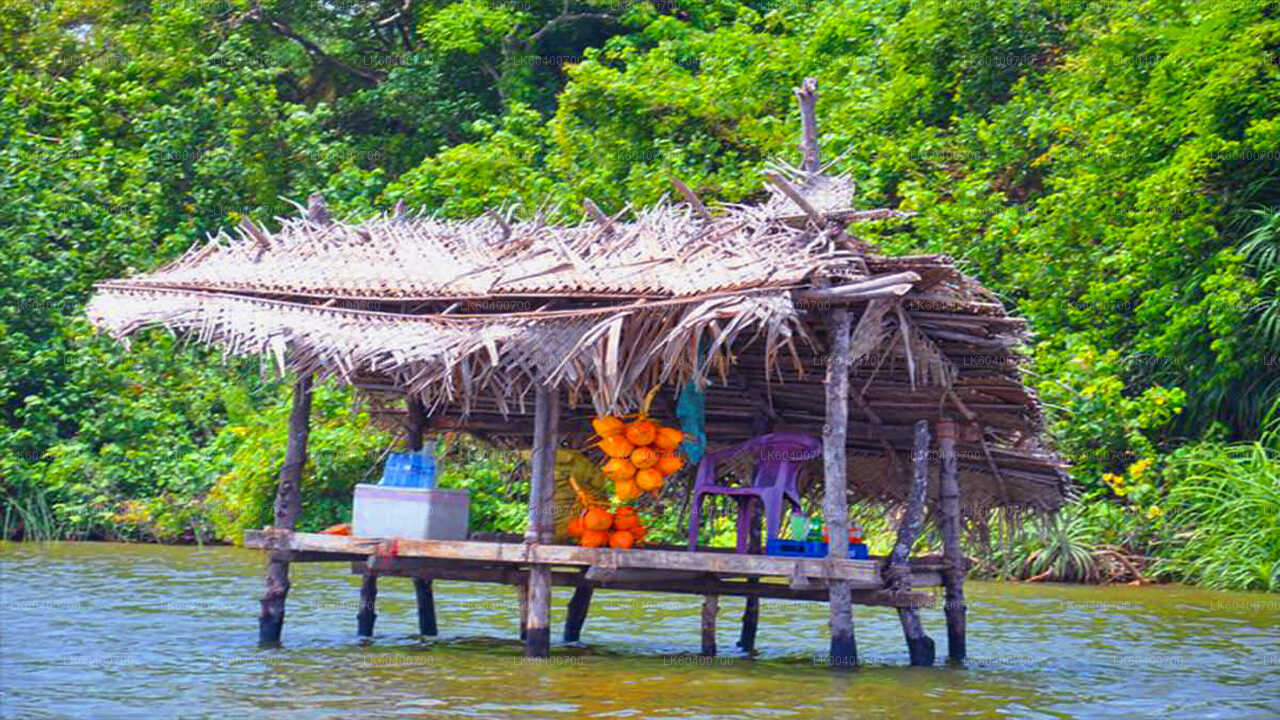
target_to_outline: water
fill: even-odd
[[[412,584],[393,577],[380,582],[376,636],[362,643],[354,635],[358,585],[342,563],[295,565],[283,649],[265,650],[256,647],[256,613],[264,560],[260,553],[230,548],[58,543],[0,546],[0,716],[7,718],[350,718],[354,717],[487,718],[946,718],[957,717],[1106,718],[1259,718],[1280,716],[1280,596],[1205,591],[1179,587],[1114,588],[978,583],[968,584],[970,660],[964,668],[909,668],[896,615],[886,608],[854,608],[862,668],[850,674],[813,664],[812,656],[825,648],[825,604],[763,600],[758,657],[749,660],[734,649],[742,600],[721,598],[720,659],[697,659],[699,597],[598,592],[580,646],[554,648],[552,661],[524,661],[516,635],[514,589],[504,586],[441,582],[436,589],[441,638],[417,638]],[[944,650],[945,630],[940,610],[928,610],[925,624]],[[557,588],[552,618],[559,628],[569,592]]]

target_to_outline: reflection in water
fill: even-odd
[[[256,648],[256,598],[261,590],[262,555],[238,549],[60,543],[0,545],[0,717],[224,717],[339,718],[353,717],[718,718],[1115,717],[1256,718],[1280,716],[1280,596],[1205,591],[1178,587],[1118,588],[971,583],[970,660],[964,668],[909,668],[897,618],[888,608],[854,608],[862,668],[854,673],[830,671],[812,660],[825,649],[825,605],[765,600],[755,658],[731,652],[715,659],[697,658],[699,597],[597,591],[581,644],[556,648],[550,661],[525,661],[517,639],[515,590],[504,586],[439,582],[436,591],[441,638],[418,638],[411,582],[391,577],[380,582],[376,636],[366,643],[354,637],[359,584],[342,563],[296,565],[282,650]],[[743,601],[727,598],[721,601],[720,648],[732,651]],[[945,632],[940,610],[928,610],[924,620],[945,655]],[[557,588],[552,622],[561,624],[569,592]]]

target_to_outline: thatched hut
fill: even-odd
[[[885,257],[857,238],[858,223],[903,218],[892,210],[853,210],[851,183],[820,174],[811,123],[804,167],[770,174],[770,199],[762,205],[709,208],[676,180],[683,201],[610,217],[588,202],[582,224],[550,226],[541,217],[518,221],[494,212],[463,222],[397,213],[354,224],[338,222],[314,196],[304,217],[281,219],[277,232],[247,222],[151,273],[99,284],[87,312],[95,325],[123,340],[147,327],[164,327],[234,354],[264,355],[299,379],[273,534],[257,540],[272,552],[261,627],[263,640],[279,640],[290,560],[361,558],[374,546],[351,538],[341,548],[294,533],[312,377],[351,384],[384,409],[390,398],[408,399],[404,417],[414,444],[430,429],[464,430],[535,447],[530,529],[521,555],[422,542],[415,578],[452,577],[444,562],[511,563],[505,578],[528,588],[530,653],[545,654],[551,565],[674,568],[702,574],[693,591],[710,596],[735,593],[733,578],[791,574],[793,596],[831,600],[833,660],[848,663],[853,654],[850,599],[898,606],[914,662],[932,662],[932,645],[920,627],[910,584],[931,566],[907,558],[926,512],[940,523],[947,551],[934,568],[946,590],[951,657],[964,657],[963,556],[958,539],[962,516],[979,517],[994,507],[1054,512],[1070,497],[1062,462],[1043,444],[1041,407],[1018,373],[1026,325],[943,255]],[[692,382],[705,389],[707,437],[713,446],[737,443],[767,430],[795,430],[823,437],[824,510],[832,538],[832,557],[840,557],[849,500],[904,506],[899,552],[875,564],[871,585],[859,584],[852,560],[829,560],[780,573],[774,565],[734,565],[723,555],[703,563],[667,557],[642,561],[639,554],[679,555],[672,551],[551,551],[541,504],[550,482],[550,453],[559,437],[588,432],[592,414],[633,410],[645,390],[660,382],[675,387]],[[812,87],[797,92],[810,120]]]

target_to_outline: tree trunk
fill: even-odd
[[[532,474],[529,507],[529,525],[525,539],[526,543],[534,544],[550,542],[554,531],[553,520],[554,476],[559,408],[559,394],[557,389],[540,386],[537,390],[535,405],[535,419],[532,458]],[[549,657],[550,627],[551,567],[544,565],[535,565],[530,568],[527,598],[528,602],[528,616],[525,628],[525,656],[530,657]]]
[[[909,491],[908,506],[898,529],[897,539],[890,556],[886,576],[890,590],[901,593],[910,592],[911,585],[910,552],[923,527],[927,489],[927,479],[930,442],[928,421],[920,420],[915,425],[913,456],[913,475]],[[935,643],[925,632],[917,608],[897,608],[908,649],[911,664],[917,666],[932,666],[936,656]]]

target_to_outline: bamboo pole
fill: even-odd
[[[943,573],[945,606],[944,613],[946,618],[948,635],[948,656],[951,661],[963,661],[966,656],[966,607],[963,586],[966,573],[966,566],[961,539],[960,495],[957,476],[957,462],[955,446],[958,428],[953,420],[945,419],[937,423],[938,446],[941,461],[940,482],[940,516],[939,521],[947,566]]]
[[[824,517],[829,536],[829,558],[846,558],[848,554],[848,528],[846,442],[848,414],[849,361],[851,321],[847,310],[837,307],[829,316],[830,350],[826,380],[826,420],[823,433],[824,455]],[[848,580],[832,580],[829,587],[830,625],[830,664],[841,667],[856,667],[857,653],[851,610],[851,588]]]
[[[308,373],[298,378],[293,389],[292,407],[289,417],[285,458],[281,471],[274,508],[274,528],[292,530],[301,510],[300,487],[303,470],[306,464],[313,377]],[[269,557],[259,621],[259,643],[265,645],[279,645],[285,616],[285,601],[290,588],[288,552],[272,552]]]
[[[921,420],[916,423],[913,452],[913,474],[909,491],[908,506],[899,527],[896,541],[890,555],[886,578],[887,589],[896,592],[911,592],[910,552],[922,529],[927,495],[927,481],[930,441],[928,421]],[[929,666],[934,665],[936,654],[934,641],[925,633],[917,608],[897,608],[908,649],[911,664],[915,666]]]
[[[536,394],[531,486],[529,508],[529,524],[525,539],[526,544],[549,543],[553,532],[553,515],[554,473],[559,397],[557,389],[539,386]],[[550,604],[551,568],[546,565],[535,564],[530,567],[527,597],[528,615],[525,627],[526,639],[525,656],[530,657],[548,657],[550,646]]]

